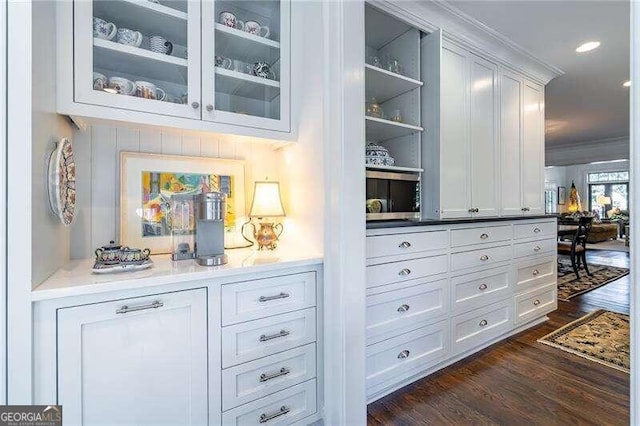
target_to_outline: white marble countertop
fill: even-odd
[[[293,246],[284,247],[282,246],[273,251],[258,251],[254,248],[227,250],[228,264],[211,267],[200,266],[191,260],[172,262],[169,255],[151,255],[154,266],[146,270],[105,274],[94,274],[91,270],[94,263],[94,259],[73,260],[57,271],[32,291],[32,301],[36,301],[112,291],[125,290],[207,279],[216,279],[236,276],[243,274],[265,273],[287,268],[317,265],[323,262],[322,255],[304,248]]]

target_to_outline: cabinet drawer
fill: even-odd
[[[509,244],[508,246],[502,246],[475,250],[471,251],[455,253],[451,255],[451,270],[454,271],[470,268],[493,265],[493,264],[510,260],[512,256],[512,248]]]
[[[510,292],[510,267],[502,267],[476,273],[458,276],[451,279],[451,286],[453,294],[453,310],[457,313],[465,312],[489,304],[507,296]]]
[[[420,327],[420,323],[428,322],[430,318],[435,318],[448,312],[448,293],[449,285],[445,279],[431,283],[427,283],[395,291],[368,296],[367,301],[366,319],[367,323],[367,343],[371,344],[382,339],[387,334],[391,332],[395,335],[413,329]]]
[[[546,236],[555,237],[557,234],[557,224],[555,220],[551,221],[541,222],[522,224],[514,224],[514,239],[520,239],[536,237],[548,237]]]
[[[555,238],[550,239],[540,240],[522,243],[518,243],[514,245],[514,258],[528,257],[545,254],[547,254],[550,252],[555,252],[557,249],[557,242]]]
[[[516,279],[516,292],[519,292],[525,289],[552,283],[556,284],[556,273],[557,261],[554,255],[554,257],[519,263],[517,266]]]
[[[315,308],[308,309],[229,326],[222,329],[222,358],[223,368],[252,360],[316,341],[316,317]]]
[[[230,409],[316,377],[316,344],[312,343],[302,347],[290,350],[226,369],[222,371],[222,395],[223,412]]]
[[[292,424],[317,412],[316,389],[316,380],[313,379],[258,400],[222,413],[222,423],[226,426],[239,426],[250,425],[255,426]]]
[[[447,271],[447,255],[421,258],[398,262],[394,262],[371,266],[367,266],[367,288],[393,283],[405,281],[426,276],[444,273]]]
[[[375,236],[366,237],[366,254],[367,258],[387,257],[388,256],[417,253],[425,251],[443,249],[447,248],[447,231],[435,231]]]
[[[404,371],[419,368],[429,368],[448,354],[449,350],[449,334],[448,319],[429,326],[425,327],[367,347],[366,372],[366,386],[370,387],[389,380]]]
[[[502,226],[482,227],[459,229],[451,230],[451,247],[457,247],[478,244],[498,242],[511,240],[512,236],[512,229],[510,225],[506,225]]]
[[[315,306],[316,294],[316,281],[314,272],[308,272],[265,279],[261,279],[225,285],[221,287],[222,325],[228,325]]]
[[[454,341],[454,351],[458,353],[462,352],[484,343],[510,330],[513,326],[512,311],[512,299],[508,299],[498,303],[455,317],[452,324]]]
[[[550,284],[539,289],[516,296],[515,301],[516,307],[515,324],[520,324],[525,323],[553,311],[557,308],[557,300],[556,293],[557,291],[556,284]]]

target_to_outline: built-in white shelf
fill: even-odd
[[[425,170],[421,168],[406,167],[400,166],[394,166],[376,165],[366,164],[366,170],[382,170],[386,171],[405,172],[421,173]]]
[[[366,99],[374,98],[380,103],[422,86],[423,82],[403,75],[391,72],[369,64],[365,64],[365,87]]]
[[[269,101],[280,95],[280,82],[235,71],[219,67],[216,67],[216,92],[224,93],[241,97]]]
[[[399,137],[418,132],[422,132],[424,130],[422,127],[393,121],[389,120],[366,116],[366,134],[367,140],[383,141]]]
[[[94,68],[113,70],[115,76],[119,72],[151,79],[166,81],[178,84],[185,84],[187,80],[187,60],[180,58],[106,40],[94,38]]]
[[[187,13],[161,4],[143,0],[102,0],[93,2],[93,10],[94,16],[104,19],[109,22],[113,22],[118,28],[127,28],[138,31],[147,36],[160,35],[172,43],[183,46],[187,46]],[[180,2],[171,2],[177,4]]]
[[[232,28],[222,24],[215,23],[216,37],[216,55],[227,57],[231,59],[238,59],[247,62],[265,61],[272,64],[278,60],[280,56],[280,43],[270,39],[250,34],[244,31]]]

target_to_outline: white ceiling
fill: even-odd
[[[621,83],[629,79],[629,32],[630,10],[628,1],[580,0],[511,0],[487,1],[451,0],[450,4],[505,36],[537,57],[563,70],[565,74],[551,81],[546,88],[546,142],[548,146],[554,146],[629,136],[629,90],[621,87]],[[591,40],[601,41],[601,46],[593,51],[581,54],[575,52],[576,46]]]

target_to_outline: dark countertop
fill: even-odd
[[[556,219],[559,217],[554,214],[545,214],[543,215],[520,216],[504,217],[494,217],[472,218],[448,219],[440,220],[436,219],[414,220],[390,220],[368,221],[366,225],[366,229],[380,229],[417,226],[424,226],[443,225],[472,223],[491,222],[512,221],[521,220],[544,219]]]

